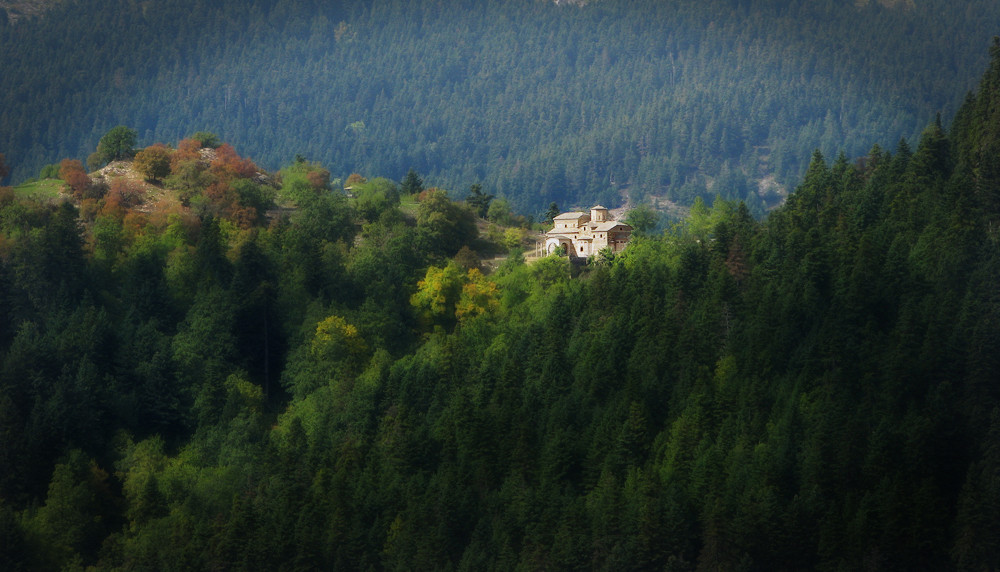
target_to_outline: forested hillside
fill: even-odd
[[[862,162],[813,156],[802,183],[788,202],[759,223],[740,202],[695,203],[689,218],[662,236],[636,240],[620,255],[579,268],[554,255],[529,265],[515,253],[494,273],[484,276],[466,247],[477,239],[471,211],[431,189],[418,193],[415,212],[400,208],[398,189],[386,179],[356,180],[363,193],[354,200],[328,190],[328,171],[302,160],[275,174],[275,192],[295,201],[297,209],[270,222],[247,215],[255,170],[229,148],[206,165],[185,154],[170,169],[193,181],[187,207],[144,213],[115,192],[56,206],[0,195],[0,410],[0,569],[341,569],[990,570],[1000,566],[1000,282],[1000,43],[997,39],[988,71],[948,128],[932,121],[913,146],[873,147]]]
[[[397,181],[412,167],[434,185],[456,189],[477,181],[524,213],[538,214],[554,201],[561,205],[621,204],[625,189],[637,201],[650,194],[690,205],[696,196],[743,199],[755,215],[779,200],[783,187],[800,180],[813,149],[857,158],[875,141],[890,149],[901,136],[914,140],[939,111],[948,121],[985,64],[983,53],[1000,11],[994,1],[845,2],[836,0],[598,0],[584,5],[531,0],[347,0],[161,1],[63,1],[41,16],[8,25],[0,14],[0,148],[6,155],[15,183],[37,175],[42,166],[68,156],[84,160],[107,129],[122,124],[138,129],[141,144],[177,140],[196,129],[212,130],[272,171],[301,153],[320,162],[341,178],[352,172],[379,173]]]

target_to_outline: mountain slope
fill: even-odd
[[[948,119],[984,64],[982,48],[996,3],[976,0],[958,11],[944,1],[918,2],[910,8],[832,2],[739,2],[735,0],[648,2],[604,0],[582,6],[517,0],[417,2],[352,0],[340,3],[265,0],[200,4],[192,0],[140,3],[117,1],[62,3],[44,18],[3,28],[0,44],[5,57],[0,78],[0,145],[18,180],[36,174],[43,164],[67,156],[86,157],[109,127],[123,123],[138,130],[141,142],[181,139],[193,126],[213,130],[273,169],[300,153],[328,165],[334,174],[381,173],[398,180],[412,166],[431,183],[457,190],[479,181],[526,212],[542,211],[549,203],[618,205],[620,191],[630,190],[638,201],[649,193],[690,204],[696,195],[744,198],[755,213],[775,197],[758,197],[757,182],[774,176],[787,187],[801,175],[813,149],[859,157],[875,139],[890,147],[902,136],[915,138],[938,110]]]
[[[297,195],[299,208],[289,218],[239,227],[203,203],[202,216],[153,218],[109,208],[82,239],[76,209],[24,203],[0,192],[0,310],[11,319],[0,322],[0,525],[0,565],[11,570],[93,566],[99,569],[405,569],[990,570],[1000,562],[1000,353],[1000,45],[995,39],[987,72],[950,124],[931,122],[914,146],[871,147],[863,164],[814,154],[796,193],[761,222],[741,203],[694,201],[689,218],[661,236],[635,239],[622,254],[580,268],[555,255],[527,265],[515,255],[488,277],[458,248],[475,237],[469,211],[430,190],[420,193],[415,218],[400,212],[387,180],[374,180],[353,206],[326,187],[329,173],[304,160],[282,171],[282,192]]]

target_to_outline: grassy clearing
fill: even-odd
[[[53,179],[42,179],[44,180],[30,181],[14,187],[15,192],[18,197],[27,198],[43,201],[49,200],[53,200],[59,197],[62,188],[64,184],[63,180]]]
[[[419,206],[419,204],[415,195],[410,195],[405,193],[401,193],[400,198],[400,204],[399,206],[400,210],[406,214],[416,218]]]

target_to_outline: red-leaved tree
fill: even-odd
[[[91,186],[92,182],[84,169],[81,161],[74,159],[63,159],[60,164],[59,173],[59,177],[69,185],[72,194],[75,198],[80,199],[84,198]]]
[[[105,198],[105,202],[102,214],[124,217],[128,210],[143,203],[145,191],[140,183],[123,178],[114,178],[111,183],[110,188]]]
[[[221,181],[231,181],[238,178],[252,178],[259,170],[257,166],[249,159],[245,159],[240,157],[232,146],[228,144],[223,144],[215,150],[216,156],[211,164],[210,171]]]
[[[325,169],[318,169],[307,172],[307,178],[311,187],[315,190],[319,191],[328,189],[330,184],[330,172]]]
[[[172,154],[170,163],[171,167],[171,172],[176,172],[179,166],[184,163],[192,161],[199,161],[201,158],[200,151],[200,141],[188,138],[178,142],[177,148]]]

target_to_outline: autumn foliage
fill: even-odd
[[[318,169],[307,173],[307,178],[311,186],[318,191],[328,189],[330,184],[330,172],[325,169]]]
[[[161,143],[157,143],[146,148],[138,152],[134,159],[133,168],[140,172],[148,180],[155,181],[163,178],[170,174],[171,170],[171,150]]]
[[[124,217],[128,210],[142,204],[145,195],[145,191],[141,183],[124,178],[115,178],[111,182],[109,191],[106,196],[102,214]]]
[[[190,161],[198,161],[201,159],[200,150],[200,141],[188,138],[180,141],[177,146],[171,157],[170,163],[171,171],[176,172],[181,164]]]
[[[365,177],[357,173],[351,173],[347,178],[345,184],[346,186],[350,186],[365,183],[366,181]]]
[[[481,315],[495,313],[499,307],[499,292],[495,282],[486,278],[479,269],[475,268],[465,271],[454,262],[450,262],[443,268],[432,266],[427,269],[424,279],[418,282],[417,291],[410,299],[411,304],[417,312],[418,316],[425,326],[443,326],[450,329],[456,322],[462,322]]]
[[[61,161],[59,171],[59,177],[69,185],[72,194],[76,199],[84,198],[92,184],[91,180],[84,169],[81,161],[73,159],[65,159]]]
[[[198,139],[197,135],[178,142],[176,150],[158,142],[139,151],[132,162],[132,169],[148,181],[163,181],[165,187],[173,191],[164,194],[157,205],[141,210],[150,212],[148,216],[135,210],[146,202],[147,185],[140,179],[117,175],[115,171],[91,180],[80,160],[64,159],[58,166],[59,177],[69,185],[69,194],[79,202],[81,218],[91,224],[101,216],[114,218],[123,223],[130,221],[133,226],[152,223],[161,227],[167,222],[157,211],[165,210],[171,215],[213,216],[228,220],[240,228],[248,229],[262,222],[264,214],[273,202],[274,188],[259,181],[261,170],[252,160],[240,156],[230,144],[222,144],[207,150],[204,141]],[[330,171],[318,169],[310,173],[308,184],[316,189],[329,188]]]
[[[233,221],[241,228],[250,228],[258,221],[258,213],[255,208],[242,205],[237,192],[231,187],[229,183],[220,181],[212,184],[205,190],[204,195],[207,200],[206,209],[214,215]]]
[[[259,172],[259,168],[249,159],[241,158],[229,143],[222,145],[215,150],[216,156],[211,162],[210,171],[221,181],[230,181],[237,178],[252,178]]]
[[[16,197],[13,187],[5,186],[0,186],[0,208],[15,201]]]

